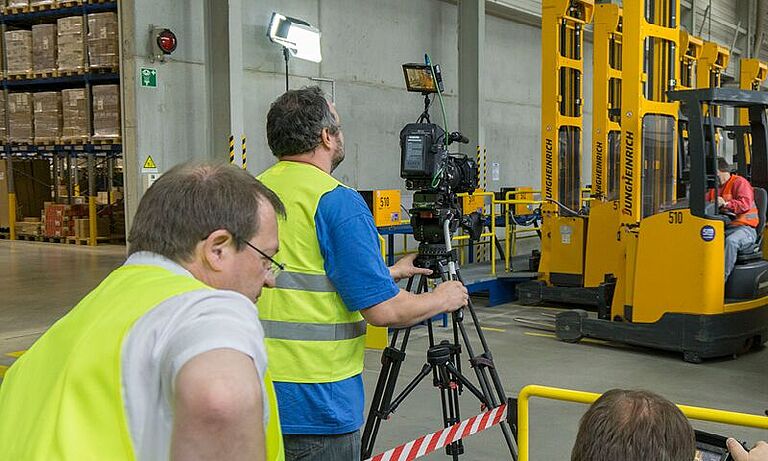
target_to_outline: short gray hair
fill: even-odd
[[[285,216],[285,208],[278,196],[246,171],[228,164],[203,164],[185,163],[174,167],[160,177],[146,192],[140,202],[129,233],[129,254],[141,251],[154,252],[177,262],[190,261],[198,243],[216,230],[224,229],[232,233],[238,252],[245,246],[244,241],[250,240],[259,231],[258,209],[264,203],[269,203],[278,215]]]

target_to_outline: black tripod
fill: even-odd
[[[426,376],[432,373],[433,385],[440,389],[442,411],[444,427],[448,427],[461,421],[459,406],[459,397],[465,386],[488,410],[508,402],[506,397],[489,349],[471,301],[466,307],[452,313],[453,341],[444,340],[436,345],[431,321],[427,322],[429,345],[426,362],[419,373],[393,398],[396,384],[412,327],[394,330],[389,347],[383,351],[381,369],[362,436],[362,459],[367,459],[372,455],[376,438],[382,420],[386,420]],[[417,266],[433,269],[433,276],[440,277],[443,281],[458,280],[464,283],[456,267],[456,253],[448,246],[439,244],[420,244]],[[482,353],[475,355],[463,322],[465,309],[469,312],[481,343]],[[479,389],[462,373],[460,358],[462,343],[470,358],[469,362],[477,377]],[[510,451],[513,460],[517,460],[517,448],[512,429],[506,421],[502,421],[501,426],[505,441]],[[465,450],[461,439],[446,447],[446,452],[455,461]],[[428,291],[427,277],[421,275],[415,289],[416,295]],[[407,291],[412,291],[414,280],[412,276],[407,283]],[[514,414],[514,406],[509,405],[508,414]],[[398,341],[402,332],[402,339],[398,348]]]

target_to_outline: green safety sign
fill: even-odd
[[[153,68],[141,68],[141,87],[156,88],[157,86],[157,70]]]

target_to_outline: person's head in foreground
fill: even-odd
[[[571,455],[571,461],[692,461],[695,456],[695,441],[693,428],[679,408],[667,399],[648,391],[614,389],[606,392],[591,406],[581,419],[577,437]]]

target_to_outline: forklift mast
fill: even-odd
[[[700,56],[697,72],[697,88],[720,88],[722,81],[722,74],[726,69],[729,63],[730,53],[728,49],[714,42],[706,41],[703,45],[701,57]],[[716,120],[721,118],[721,112],[719,107],[713,106],[711,112],[712,118]],[[706,104],[704,107],[704,116],[710,115]]]
[[[594,5],[592,0],[542,0],[542,75],[547,76],[542,82],[542,196],[543,200],[555,200],[572,210],[578,210],[581,206],[581,153],[583,118],[583,98],[582,94],[584,26],[591,22]],[[557,214],[558,206],[550,203],[544,206]]]
[[[683,90],[696,88],[697,83],[696,78],[696,72],[697,64],[701,56],[704,42],[701,38],[691,35],[685,29],[680,29],[680,77],[678,82],[677,89]]]
[[[593,114],[592,185],[591,194],[594,199],[618,200],[619,178],[621,120],[622,50],[622,10],[617,4],[599,4],[595,6],[594,21],[593,60]]]
[[[624,6],[624,28],[622,104],[622,158],[621,162],[622,182],[620,189],[620,208],[624,225],[633,226],[645,218],[676,202],[677,143],[677,130],[679,103],[668,100],[667,91],[675,89],[679,59],[679,0],[646,0],[627,2]]]
[[[750,58],[743,58],[739,60],[740,68],[739,89],[759,91],[768,74],[768,64],[758,59]],[[737,142],[737,149],[744,147],[744,152],[740,154],[746,160],[738,165],[738,173],[745,177],[750,177],[751,153],[751,139],[749,133],[734,133],[743,137],[743,142]],[[739,109],[738,114],[738,126],[745,127],[749,125],[749,115],[747,109]]]

